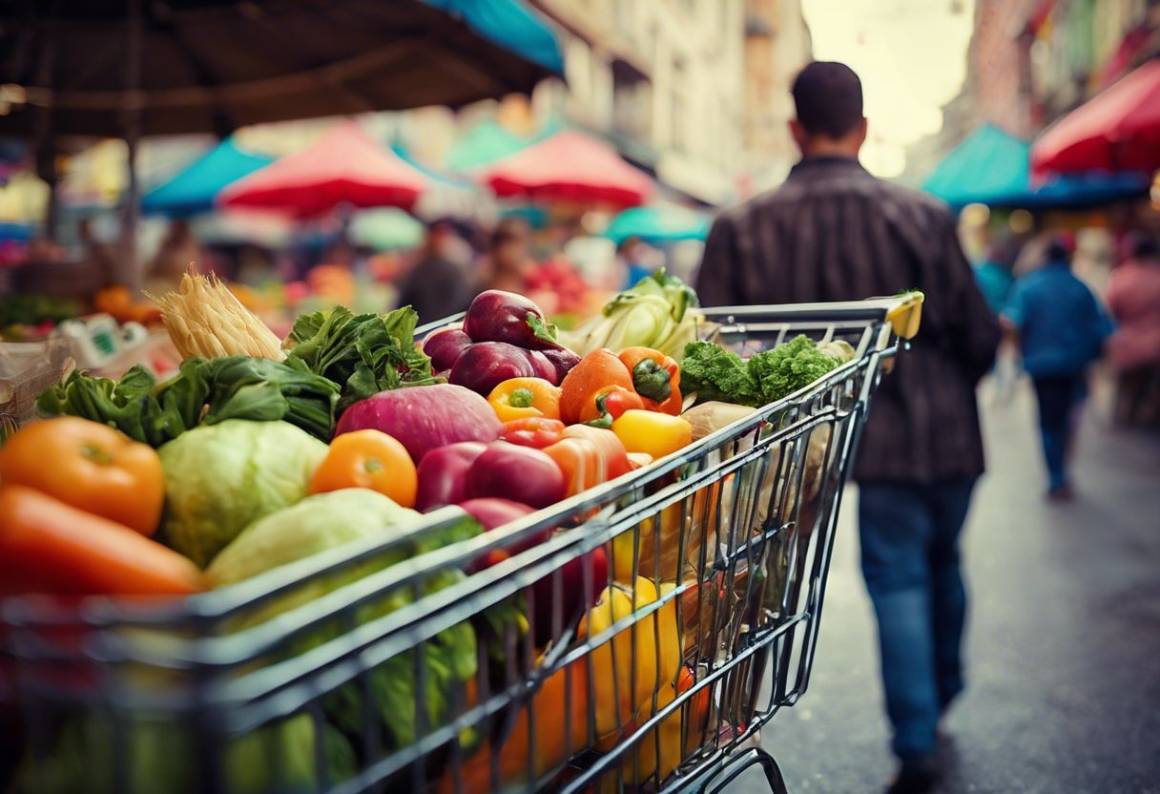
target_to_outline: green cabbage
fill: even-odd
[[[235,419],[191,429],[159,449],[166,481],[166,506],[162,532],[168,544],[203,568],[250,523],[301,500],[306,494],[311,476],[328,452],[327,446],[301,429],[282,421],[263,422]]]
[[[206,572],[213,586],[224,586],[329,549],[361,540],[412,533],[410,541],[357,565],[312,580],[260,607],[233,628],[258,624],[373,573],[429,551],[478,534],[479,526],[465,515],[462,523],[436,531],[418,530],[424,519],[418,512],[401,507],[382,494],[366,489],[352,488],[307,497],[299,503],[265,517],[246,528],[211,564]],[[449,716],[453,691],[475,676],[477,668],[475,632],[466,621],[446,629],[425,643],[423,658],[428,727],[438,725]],[[404,746],[416,740],[415,665],[413,651],[390,658],[370,672],[368,680],[384,730],[387,750]],[[364,729],[362,715],[363,687],[354,681],[327,695],[324,705],[329,721],[349,736],[358,736]],[[384,616],[412,602],[414,590],[406,586],[357,609],[354,622],[361,624]],[[287,653],[300,654],[350,628],[348,622],[336,621],[293,643]],[[422,596],[459,582],[465,575],[457,570],[438,571],[417,586]]]

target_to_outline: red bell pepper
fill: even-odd
[[[558,442],[563,436],[565,429],[564,423],[556,419],[551,419],[544,417],[528,417],[504,423],[499,438],[510,443],[537,449],[542,449]]]

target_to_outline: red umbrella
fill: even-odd
[[[481,178],[499,197],[522,196],[537,199],[574,201],[626,207],[642,204],[653,190],[653,183],[648,175],[625,162],[611,146],[580,132],[564,131],[495,162],[482,171]]]
[[[1096,170],[1152,172],[1160,167],[1160,58],[1145,64],[1061,119],[1044,133],[1032,147],[1032,167],[1037,172],[1056,172],[1061,173]]]
[[[277,209],[302,217],[318,216],[343,205],[358,207],[375,207],[390,206],[410,209],[427,186],[427,177],[390,151],[378,145],[354,121],[334,127],[306,149],[285,157],[229,186],[219,195],[220,206]]]

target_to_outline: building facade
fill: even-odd
[[[662,182],[698,201],[715,205],[730,200],[737,192],[737,178],[744,166],[743,148],[745,45],[745,0],[538,0],[533,4],[563,29],[567,86],[549,84],[538,90],[534,103],[538,118],[560,114],[573,122],[607,135],[627,158],[654,171]]]
[[[1148,59],[1160,55],[1160,0],[976,0],[975,26],[968,52],[968,78],[961,93],[944,108],[942,130],[917,144],[908,151],[907,180],[918,184],[946,153],[981,124],[989,122],[1017,136],[1030,139],[1049,124]]]
[[[751,194],[773,187],[782,181],[799,156],[787,126],[794,113],[792,97],[790,91],[794,77],[812,58],[810,33],[803,17],[801,0],[745,0],[745,76],[743,137],[745,158],[745,179],[742,192]]]

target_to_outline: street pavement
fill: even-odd
[[[1160,436],[1110,430],[1097,399],[1089,406],[1077,445],[1075,465],[1076,502],[1062,506],[1045,502],[1032,396],[1024,383],[1009,403],[997,403],[985,393],[984,420],[990,468],[978,487],[966,531],[964,555],[971,601],[967,645],[967,689],[949,715],[942,754],[949,769],[939,792],[1078,792],[1160,792]],[[894,771],[878,673],[873,617],[857,565],[856,490],[847,491],[832,567],[816,661],[809,690],[795,708],[782,710],[763,731],[763,744],[779,761],[791,792],[880,792]],[[733,794],[767,791],[762,776],[751,770],[728,789]]]

